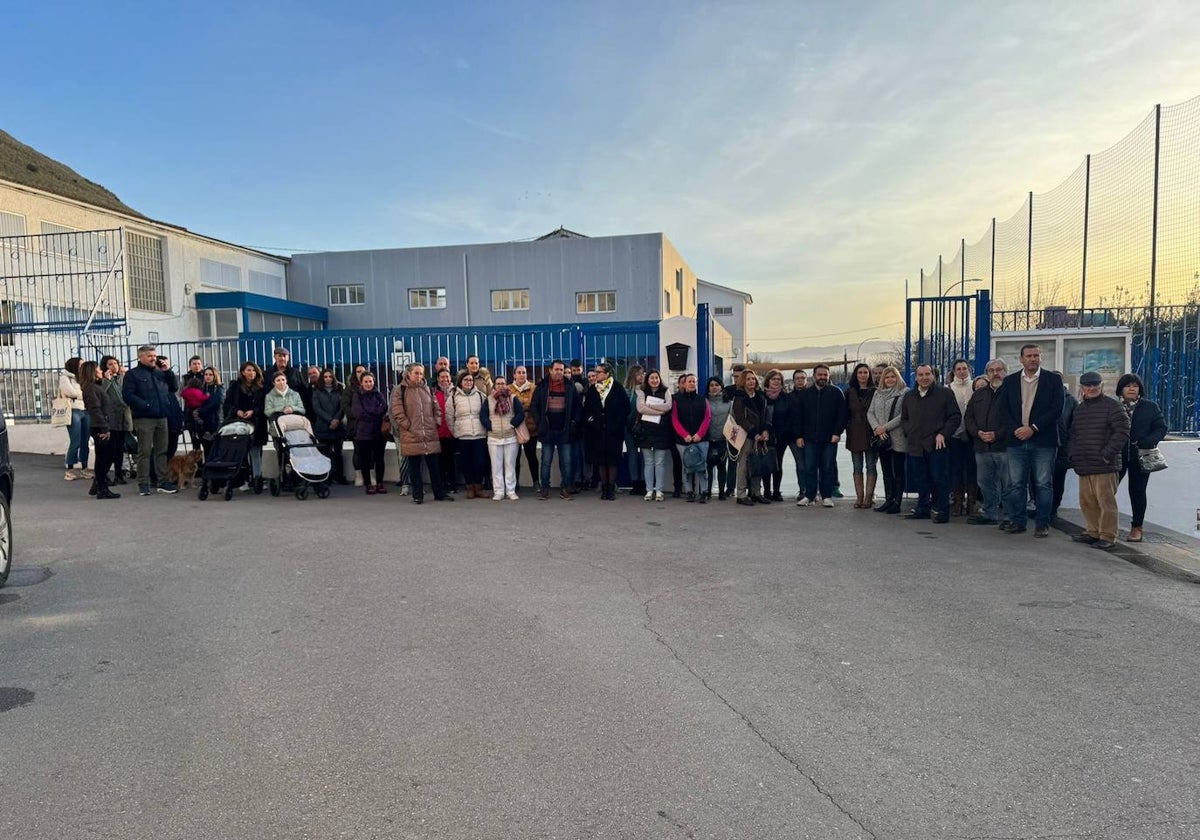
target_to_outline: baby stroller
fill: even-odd
[[[225,501],[231,500],[235,488],[245,482],[249,474],[249,454],[252,446],[253,428],[250,424],[240,421],[227,424],[220,428],[201,467],[201,479],[198,496],[203,502],[211,493],[224,492]]]
[[[330,495],[331,460],[320,449],[307,418],[297,414],[281,414],[271,420],[269,428],[276,447],[279,465],[278,477],[270,479],[270,495],[277,497],[283,492],[293,492],[298,500],[306,499],[310,488],[322,499]]]

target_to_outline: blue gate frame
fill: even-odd
[[[970,295],[908,298],[906,302],[905,354],[904,379],[911,384],[914,368],[920,364],[932,364],[943,376],[948,373],[954,361],[960,358],[966,359],[971,363],[974,375],[983,375],[990,346],[991,326],[991,305],[989,291],[982,290]]]

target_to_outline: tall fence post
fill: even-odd
[[[1149,298],[1150,318],[1154,319],[1156,304],[1156,285],[1158,230],[1161,141],[1161,104],[1156,104],[1155,109],[1155,139],[1153,189],[1152,243]]]
[[[1029,211],[1028,215],[1027,238],[1027,295],[1026,316],[1028,322],[1032,308],[1031,288],[1032,266],[1032,246],[1033,224],[1033,193],[1031,190],[1028,195]]]
[[[976,376],[983,375],[990,354],[991,318],[991,296],[986,290],[979,290],[975,296],[975,362],[974,367]]]
[[[990,270],[990,276],[989,289],[992,297],[994,298],[995,291],[994,287],[995,279],[996,247],[996,217],[993,217],[991,227],[991,247]]]
[[[1091,155],[1087,154],[1085,158],[1085,186],[1083,226],[1082,269],[1080,309],[1080,322],[1079,326],[1083,327],[1084,310],[1086,305],[1087,268],[1090,206],[1090,181]]]

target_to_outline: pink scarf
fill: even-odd
[[[781,382],[780,384],[776,384],[768,385],[765,391],[766,397],[774,401],[779,397],[783,390]]]

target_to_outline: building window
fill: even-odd
[[[238,337],[239,331],[238,309],[218,309],[214,310],[197,310],[199,338],[225,338]]]
[[[715,306],[713,309],[713,315],[718,317],[723,316],[733,316],[733,306]]]
[[[19,214],[4,211],[0,211],[0,237],[15,236],[22,236],[26,234],[26,221],[24,216]]]
[[[284,287],[284,277],[262,272],[249,270],[249,292],[272,297],[286,297],[286,291]]]
[[[664,314],[669,315],[671,311],[672,301],[672,294],[668,291],[664,290]]]
[[[164,272],[163,251],[163,239],[126,231],[129,274],[130,307],[145,311],[168,312]]]
[[[365,289],[363,284],[348,284],[346,285],[333,285],[328,287],[329,301],[329,306],[348,306],[365,304]]]
[[[616,311],[616,295],[615,291],[598,291],[580,292],[576,293],[577,309],[577,314],[608,313]]]
[[[220,288],[237,289],[242,289],[242,282],[241,269],[237,266],[206,259],[201,259],[201,284]]]
[[[491,291],[491,311],[530,310],[530,289],[502,289]]]
[[[676,268],[676,289],[680,297],[682,303],[683,279],[683,268]]]
[[[446,305],[446,291],[444,287],[436,288],[409,289],[409,309],[444,309]]]

